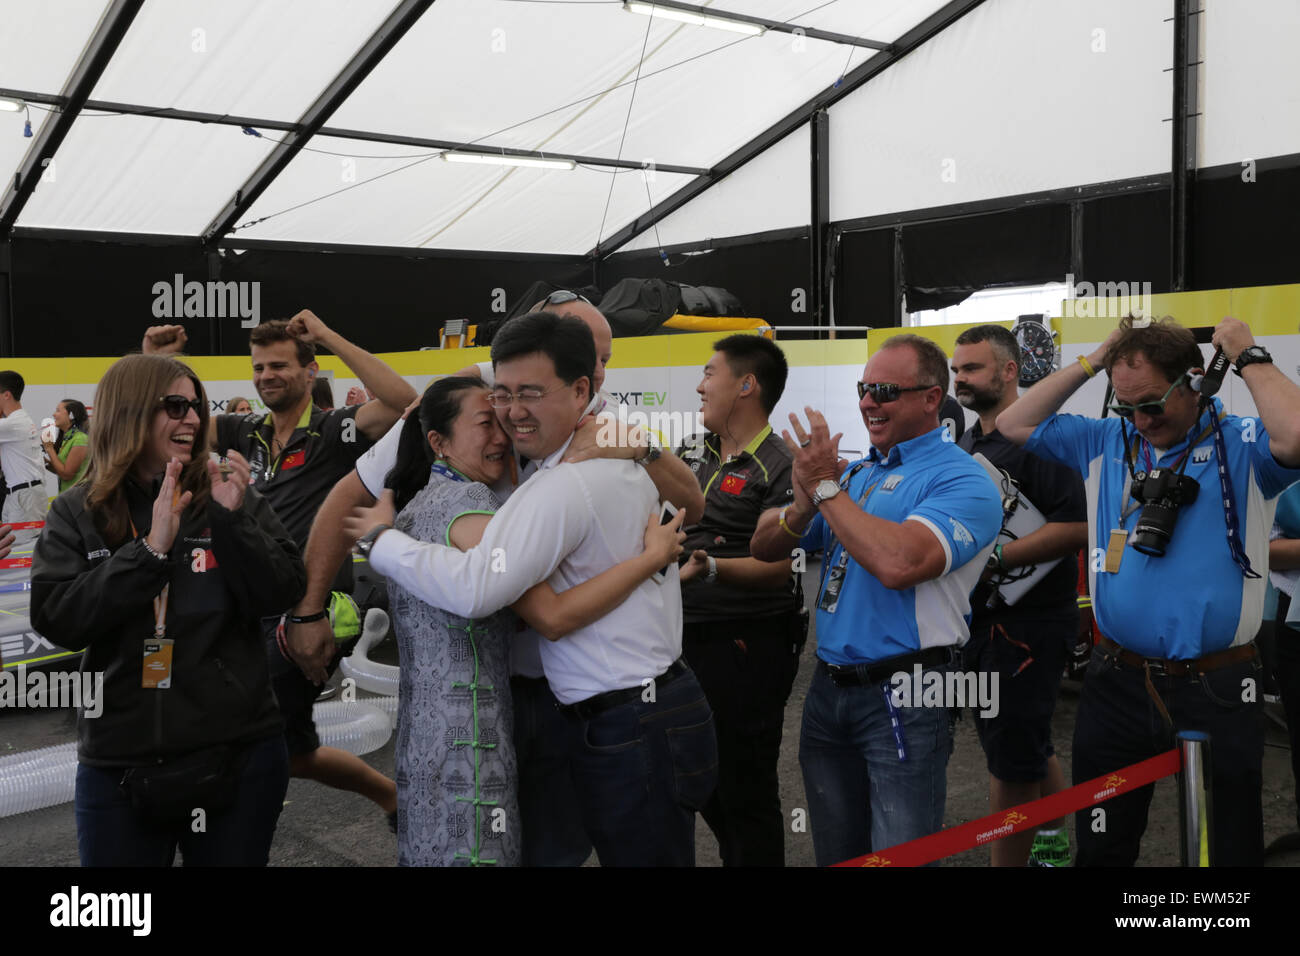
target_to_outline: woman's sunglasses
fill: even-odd
[[[887,404],[898,400],[903,392],[920,391],[926,390],[936,386],[925,386],[921,385],[906,387],[890,383],[872,383],[856,382],[859,400],[864,399],[869,393],[876,404]]]
[[[201,414],[202,404],[198,399],[190,400],[181,395],[168,395],[158,399],[169,418],[176,420],[181,420],[185,418],[188,410],[193,409],[197,415]]]
[[[1187,376],[1185,373],[1175,380],[1162,398],[1158,401],[1143,402],[1133,405],[1122,403],[1112,403],[1107,406],[1108,410],[1128,420],[1132,420],[1135,412],[1140,412],[1149,417],[1156,417],[1164,414],[1167,401],[1175,388],[1184,381]]]

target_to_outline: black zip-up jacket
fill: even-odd
[[[78,759],[92,766],[120,767],[148,765],[217,744],[249,742],[279,733],[283,727],[269,682],[264,639],[258,619],[294,605],[305,591],[305,572],[300,552],[264,499],[249,487],[239,510],[232,512],[213,500],[198,514],[187,508],[166,562],[148,553],[138,537],[110,550],[85,508],[86,485],[79,485],[58,497],[50,509],[33,555],[30,619],[35,630],[68,649],[84,648],[81,672],[104,672],[103,711],[96,719],[78,715]],[[168,582],[170,586],[165,636],[174,641],[171,688],[143,689],[144,642],[155,634],[154,598]],[[147,491],[127,478],[126,496],[132,520],[141,538],[148,533],[160,481]]]

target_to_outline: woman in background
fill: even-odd
[[[42,441],[46,456],[46,468],[59,478],[59,492],[63,493],[83,478],[89,467],[88,413],[84,404],[74,399],[65,399],[57,405],[52,418],[60,433],[57,447],[51,441]]]
[[[253,411],[251,404],[247,398],[236,396],[228,401],[226,408],[226,412],[230,414],[249,414]]]

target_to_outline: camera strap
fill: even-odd
[[[1253,569],[1241,543],[1238,519],[1229,470],[1225,444],[1221,426],[1221,416],[1212,415],[1212,425],[1215,441],[1216,461],[1224,509],[1228,543],[1233,559],[1246,578],[1259,578],[1260,574]]]

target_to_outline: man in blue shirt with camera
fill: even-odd
[[[1072,774],[1077,783],[1117,770],[1170,748],[1177,730],[1203,731],[1211,737],[1212,861],[1220,865],[1261,865],[1263,858],[1261,790],[1263,739],[1259,655],[1252,642],[1261,622],[1269,532],[1277,496],[1300,477],[1300,388],[1277,369],[1243,322],[1227,317],[1216,327],[1212,342],[1237,368],[1259,410],[1259,419],[1227,416],[1217,398],[1204,403],[1196,390],[1204,362],[1192,332],[1167,319],[1146,324],[1126,318],[1098,349],[1031,388],[996,420],[1000,433],[1027,450],[1064,463],[1084,475],[1089,514],[1090,586],[1100,637],[1088,671],[1077,715]],[[1078,812],[1076,826],[1079,865],[1132,865],[1138,857],[1153,785]],[[1104,368],[1114,388],[1116,417],[1099,420],[1055,413],[1071,393]]]

